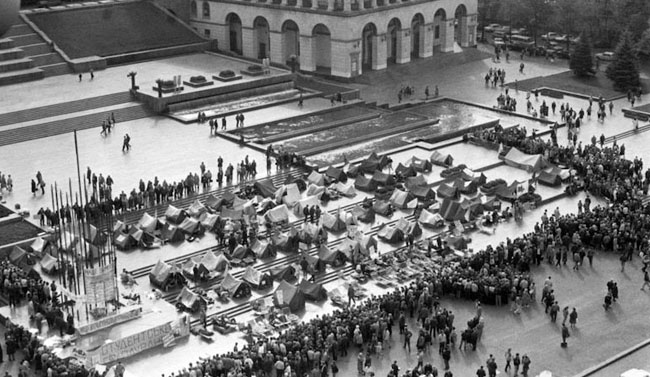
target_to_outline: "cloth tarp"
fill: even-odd
[[[272,280],[271,275],[267,273],[263,273],[257,270],[251,266],[248,266],[245,271],[242,280],[248,283],[252,288],[257,289],[263,289],[272,285]]]
[[[411,192],[402,191],[397,189],[393,191],[393,193],[390,198],[390,201],[394,207],[401,209],[414,209],[417,205],[417,200]]]
[[[274,185],[272,181],[269,179],[265,179],[267,180],[261,180],[257,181],[254,183],[254,187],[257,193],[262,196],[266,198],[271,197],[273,197],[277,189]]]
[[[185,217],[185,212],[180,209],[173,206],[174,205],[169,205],[165,213],[165,218],[169,221],[173,223],[178,224],[182,222],[186,216]]]
[[[352,184],[347,184],[347,185],[339,181],[331,187],[338,192],[343,196],[348,197],[353,197],[356,195],[356,191],[354,185]]]
[[[207,210],[206,206],[197,199],[189,206],[188,211],[189,215],[194,217],[198,217],[203,213],[207,211]]]
[[[307,182],[318,186],[323,186],[325,183],[325,177],[323,174],[319,173],[316,171],[312,171],[307,178]]]
[[[377,182],[362,175],[359,175],[355,180],[354,187],[358,190],[368,192],[373,191],[377,189]]]
[[[231,297],[236,298],[246,297],[250,295],[251,291],[250,285],[246,282],[242,280],[234,278],[230,273],[226,273],[220,285],[221,289],[225,290],[229,293]]]
[[[288,307],[292,313],[300,311],[304,309],[305,305],[305,296],[296,286],[289,283],[285,280],[281,281],[279,286],[276,290],[273,295],[273,300],[275,307],[281,308]]]
[[[271,209],[267,211],[265,215],[265,219],[272,223],[288,222],[289,218],[289,211],[286,204],[282,204]]]
[[[421,159],[415,156],[412,156],[410,166],[414,168],[417,172],[427,172],[432,170],[432,165],[430,161],[425,159]]]
[[[427,210],[422,210],[418,219],[418,220],[423,226],[432,228],[439,227],[444,225],[444,220],[442,216],[438,213],[432,213]]]
[[[334,215],[329,214],[328,212],[324,212],[321,217],[322,219],[322,224],[325,229],[332,232],[341,232],[345,230],[347,226],[345,222],[341,217],[340,212],[338,212]]]
[[[441,183],[437,190],[437,195],[438,197],[448,199],[446,198],[451,198],[455,199],[459,197],[459,190],[456,186],[445,183]]]
[[[29,247],[30,250],[38,255],[40,255],[45,252],[45,251],[49,244],[49,241],[46,240],[40,237],[37,237],[32,243]]]
[[[49,274],[53,273],[57,268],[57,260],[49,254],[45,253],[39,262],[43,271]]]
[[[271,246],[268,242],[259,240],[260,239],[255,239],[250,246],[256,257],[261,259],[270,258],[275,256],[275,252]]]
[[[533,155],[526,154],[514,147],[505,155],[504,160],[508,165],[525,170],[529,172],[538,171],[545,167],[543,156],[539,154]]]
[[[345,172],[341,169],[333,167],[329,167],[326,171],[325,176],[331,181],[341,182],[345,182],[347,180],[347,176]]]

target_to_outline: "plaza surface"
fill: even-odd
[[[534,270],[534,279],[540,287],[546,276],[552,276],[560,305],[576,307],[579,313],[578,330],[573,333],[567,349],[560,348],[559,326],[551,324],[538,303],[520,316],[514,316],[505,308],[485,307],[486,325],[483,339],[476,352],[453,350],[451,366],[455,376],[470,376],[493,353],[503,369],[503,354],[507,348],[531,356],[533,375],[548,369],[560,376],[572,375],[650,337],[650,330],[646,324],[647,294],[639,291],[641,280],[638,261],[627,267],[622,274],[616,256],[598,255],[593,268],[586,267],[577,272],[543,265]],[[264,155],[218,137],[210,137],[208,126],[195,124],[184,125],[165,117],[153,117],[119,124],[112,135],[102,139],[97,128],[78,132],[82,175],[87,165],[97,173],[110,174],[115,180],[114,192],[128,191],[137,186],[139,179],[152,180],[154,176],[169,182],[184,178],[188,172],[196,172],[202,161],[215,172],[217,155],[234,165],[247,154],[263,168]],[[426,65],[427,59],[408,67],[391,67],[387,72],[371,73],[368,78],[372,85],[356,84],[365,100],[395,104],[400,85],[418,83],[417,93],[423,93],[423,85],[438,85],[442,95],[490,106],[495,105],[502,88],[484,87],[483,78],[489,67],[507,68],[509,80],[555,73],[567,69],[557,63],[549,64],[543,61],[528,61],[525,74],[517,73],[516,62],[495,64],[489,59],[477,60],[439,70],[430,70]],[[69,179],[76,185],[73,136],[66,134],[0,148],[1,171],[14,177],[15,191],[6,198],[10,205],[18,203],[34,213],[41,207],[51,205],[49,195],[32,197],[29,191],[29,181],[39,169],[47,182],[67,186]],[[93,82],[77,83],[74,76],[63,76],[0,89],[0,112],[121,91],[129,84],[125,76],[134,67],[122,66],[99,72]],[[175,371],[200,357],[231,350],[235,342],[244,343],[238,332],[225,337],[217,336],[215,343],[207,344],[198,337],[192,336],[172,349],[155,349],[124,361],[128,371],[137,376],[153,375]],[[564,198],[526,213],[523,221],[500,224],[493,235],[473,232],[470,247],[477,250],[530,231],[545,209],[551,211],[557,206],[564,212],[575,212],[578,197]],[[212,237],[207,235],[197,242],[183,244],[174,248],[118,253],[118,267],[132,269],[153,264],[156,260],[187,254],[214,244]],[[614,101],[616,111],[601,124],[593,117],[584,123],[578,139],[587,144],[593,134],[613,136],[632,129],[632,122],[619,111],[628,105],[625,100]],[[464,163],[474,169],[497,162],[496,152],[465,144],[457,144],[441,150],[456,157],[455,164]],[[305,114],[324,106],[319,103],[300,109],[289,104],[284,108],[269,108],[245,114],[249,126],[292,115]],[[395,333],[395,344],[385,357],[374,357],[373,366],[378,375],[385,375],[392,360],[397,360],[404,371],[416,364],[415,353],[405,353]],[[443,299],[442,304],[455,312],[457,329],[461,330],[474,313],[473,302]],[[618,142],[626,144],[628,158],[638,155],[647,161],[650,156],[645,141],[650,142],[650,133],[641,133]],[[605,313],[600,305],[606,291],[605,282],[611,279],[619,281],[621,299],[612,311]],[[502,177],[508,180],[526,178],[526,172],[505,166],[500,166],[485,172],[489,179]],[[153,80],[175,68],[159,62],[137,71],[153,70],[143,81]],[[431,152],[417,149],[392,154],[395,165],[415,155],[425,159]],[[338,362],[343,376],[353,375],[356,368],[355,354],[351,351],[351,358]],[[320,306],[309,304],[304,319],[332,309],[329,303]],[[133,149],[126,154],[120,151],[123,133],[131,134]],[[588,107],[587,100],[565,97],[563,101],[578,109]],[[512,88],[509,93],[516,96],[520,113],[525,114],[526,92],[513,93]],[[351,200],[329,203],[328,210],[363,199],[362,193]],[[424,357],[440,368],[441,360],[434,350]],[[553,188],[539,188],[544,198],[557,194]],[[429,182],[439,179],[439,168],[428,175]],[[382,292],[372,282],[367,287],[372,294]],[[562,129],[559,133],[559,143],[566,143],[566,133]],[[147,291],[148,283],[145,278],[139,280],[140,288]],[[0,367],[1,372],[16,365],[5,362]],[[34,89],[42,89],[44,96],[33,96]],[[338,281],[325,286],[330,290],[342,282]],[[259,177],[266,176],[265,169],[258,167]],[[380,252],[386,252],[388,247],[380,242]],[[79,90],[81,84],[90,91]],[[550,120],[560,120],[557,114]],[[6,88],[16,92],[9,95]]]

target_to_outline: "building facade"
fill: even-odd
[[[462,47],[476,46],[477,10],[477,0],[190,0],[190,24],[198,31],[207,37],[217,39],[219,49],[232,52],[253,58],[269,58],[273,62],[289,64],[294,58],[302,71],[317,72],[347,78],[356,76],[367,70],[383,70],[390,64],[405,64],[413,59],[429,57],[436,53],[452,52],[456,43]]]

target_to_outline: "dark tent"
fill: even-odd
[[[458,189],[455,185],[451,185],[446,183],[441,183],[437,190],[437,196],[441,198],[450,199],[456,199],[458,198],[460,193]]]
[[[527,192],[526,183],[524,182],[513,181],[513,183],[508,186],[504,187],[500,187],[498,191],[496,192],[496,196],[502,199],[507,200],[513,200],[518,198]]]
[[[427,180],[426,179],[423,175],[418,175],[414,177],[407,177],[405,181],[405,185],[407,189],[412,190],[412,188],[417,187],[427,186],[428,184]]]
[[[368,178],[363,175],[359,175],[355,180],[355,184],[354,184],[356,189],[362,191],[369,192],[373,191],[377,189],[377,183],[371,179]]]
[[[392,213],[391,206],[390,208],[390,203],[387,201],[380,200],[376,200],[373,204],[372,208],[374,212],[380,215],[385,216],[390,216]]]
[[[213,211],[220,211],[221,208],[223,204],[223,200],[215,197],[215,196],[211,194],[206,198],[205,202],[205,206],[212,210]]]
[[[411,192],[403,191],[396,189],[393,193],[390,198],[390,202],[395,208],[404,209],[414,209],[417,205],[417,201]]]
[[[372,207],[370,208],[364,208],[360,206],[354,206],[351,211],[354,217],[355,216],[360,222],[369,223],[373,223],[375,219],[375,212]]]
[[[194,217],[198,217],[202,215],[204,213],[208,211],[208,208],[198,199],[196,199],[190,206],[187,211],[190,216]]]
[[[267,180],[257,181],[253,184],[255,191],[260,195],[264,197],[273,197],[274,195],[277,190],[273,183],[270,179],[265,179]]]
[[[548,186],[555,187],[561,185],[561,179],[559,175],[554,173],[555,172],[549,172],[545,170],[542,170],[537,178],[539,183],[543,185]]]
[[[106,236],[99,231],[95,226],[91,224],[85,223],[84,226],[84,239],[89,243],[97,246],[102,244],[106,242]]]
[[[299,243],[300,242],[298,234],[296,230],[292,228],[288,234],[281,233],[277,234],[271,236],[271,243],[276,250],[292,253],[297,252]]]
[[[296,184],[300,192],[304,191],[307,187],[307,183],[301,178],[297,178],[291,175],[288,175],[284,183],[286,185],[288,185],[294,183]]]
[[[227,191],[223,193],[222,198],[223,201],[225,206],[228,207],[232,207],[237,197],[234,193],[230,191]]]
[[[458,188],[458,189],[461,194],[469,195],[474,194],[478,191],[478,185],[477,181],[472,181],[466,182],[460,178],[459,178],[454,181],[454,186]]]
[[[428,172],[432,170],[432,165],[430,161],[425,159],[420,159],[414,156],[415,157],[412,157],[410,166],[414,168],[417,172]]]
[[[414,186],[409,189],[412,194],[418,199],[422,201],[428,201],[435,200],[436,196],[434,190],[427,186]]]
[[[228,292],[232,298],[242,298],[247,297],[251,295],[251,286],[245,281],[234,278],[230,273],[226,273],[220,285],[220,289]]]
[[[389,226],[384,226],[378,231],[377,236],[387,242],[393,244],[401,242],[404,240],[404,234],[402,230],[395,227]]]
[[[177,305],[186,308],[191,312],[197,312],[202,306],[205,307],[205,303],[201,297],[197,294],[193,292],[184,286],[181,292],[177,298]]]
[[[176,266],[171,265],[159,260],[155,266],[154,266],[149,275],[150,282],[154,285],[159,287],[165,291],[169,288],[185,285],[186,279],[181,272]]]
[[[234,250],[231,256],[233,258],[242,260],[246,258],[255,258],[255,254],[249,247],[241,245],[237,245],[237,246]]]
[[[379,160],[376,154],[373,152],[369,157],[364,160],[358,165],[359,167],[359,171],[364,173],[368,173],[370,174],[377,170],[381,169],[379,164]]]
[[[261,272],[257,270],[251,266],[248,266],[245,271],[242,280],[249,284],[251,288],[260,290],[265,289],[272,286],[273,280],[270,274]]]
[[[200,222],[196,219],[188,217],[177,227],[184,233],[190,235],[202,235],[205,231],[203,227]]]
[[[34,263],[31,259],[33,256],[27,253],[25,250],[18,246],[14,246],[9,256],[9,261],[14,265],[22,269],[26,272],[28,272],[31,270]]]
[[[305,295],[305,299],[312,301],[321,301],[327,299],[327,292],[322,284],[309,282],[308,280],[303,279],[298,287],[300,291]]]
[[[453,163],[453,158],[451,155],[447,154],[443,154],[437,151],[434,151],[431,156],[430,160],[432,164],[441,166],[446,167],[450,167]]]
[[[347,176],[343,169],[331,167],[329,167],[326,172],[325,174],[327,179],[331,182],[346,182],[347,180]]]
[[[343,262],[344,258],[343,257],[338,249],[332,249],[328,248],[325,244],[322,244],[319,249],[318,257],[323,263],[327,265],[340,266]]]
[[[113,237],[113,243],[119,250],[126,251],[137,245],[138,242],[133,238],[131,234],[120,233],[116,233]]]
[[[417,176],[417,173],[414,167],[410,166],[406,166],[401,163],[399,163],[397,167],[395,169],[395,174],[404,178]]]
[[[345,222],[340,213],[337,211],[336,215],[332,215],[327,212],[324,212],[321,217],[322,217],[322,224],[325,229],[331,232],[336,233],[345,231],[347,227]]]
[[[254,239],[250,247],[253,252],[256,256],[258,258],[262,259],[275,257],[277,253],[276,254],[275,250],[268,242],[259,240],[260,239]]]
[[[441,207],[439,211],[440,215],[447,221],[455,221],[457,220],[464,221],[462,220],[469,221],[468,215],[465,210],[462,206],[460,202],[454,200],[448,199],[444,199],[442,202]]]
[[[309,271],[314,274],[320,273],[320,272],[324,271],[325,267],[324,263],[323,262],[319,257],[308,254],[304,254],[304,257],[307,262],[308,266],[308,271]]]
[[[454,235],[448,235],[445,240],[449,246],[455,249],[460,250],[466,250],[468,246],[468,241],[465,237],[459,236],[461,237],[452,236]]]
[[[305,305],[305,298],[303,293],[295,286],[283,280],[279,286],[276,290],[273,295],[273,302],[276,307],[281,308],[288,307],[292,313],[300,311],[304,309]]]
[[[165,217],[168,221],[173,223],[176,224],[180,224],[187,217],[186,212],[182,210],[173,206],[174,205],[169,205],[165,213]]]
[[[221,220],[219,216],[218,215],[205,212],[199,217],[199,221],[204,230],[208,231],[212,231],[215,227]]]
[[[373,175],[372,180],[376,182],[378,186],[391,186],[395,184],[395,180],[393,176],[394,175],[387,174],[380,171],[375,171]]]
[[[168,223],[163,226],[161,233],[161,237],[163,241],[173,243],[180,242],[185,240],[185,236],[179,228]]]
[[[296,268],[292,265],[285,265],[272,268],[270,271],[271,276],[273,280],[280,281],[284,280],[287,281],[293,281],[297,279],[296,274]]]
[[[349,177],[355,178],[356,177],[363,172],[360,171],[360,165],[356,164],[358,165],[353,165],[348,167],[346,175]]]

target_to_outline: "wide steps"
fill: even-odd
[[[12,26],[10,28],[4,35],[4,37],[11,37],[29,34],[30,34],[34,33],[30,26],[23,22]]]
[[[31,68],[27,69],[0,73],[0,86],[4,85],[8,85],[37,80],[44,78],[44,73],[41,69],[35,68]]]
[[[13,60],[18,59],[24,58],[24,52],[22,49],[16,48],[10,48],[12,49],[8,49],[0,50],[0,62],[3,61]]]
[[[0,61],[0,73],[2,73],[33,68],[33,60],[26,58],[22,58],[20,59],[16,59],[4,61]]]
[[[52,117],[98,108],[107,107],[129,102],[133,100],[129,92],[120,92],[111,94],[73,101],[59,103],[51,105],[33,108],[27,110],[23,110],[0,114],[0,127],[13,124],[32,121]]]
[[[33,60],[35,66],[39,67],[42,66],[55,64],[65,62],[63,58],[58,54],[54,52],[49,53],[29,56],[29,58]]]
[[[69,65],[65,62],[60,62],[62,63],[58,63],[47,65],[42,65],[38,67],[43,70],[46,77],[56,76],[60,75],[69,74],[73,73],[73,72]]]
[[[15,47],[20,47],[44,42],[42,38],[38,35],[34,33],[30,34],[22,35],[11,37],[15,44]]]
[[[24,51],[26,56],[42,55],[43,54],[51,53],[53,52],[51,47],[47,44],[43,42],[44,43],[37,43],[29,45],[21,46],[20,49]]]
[[[15,44],[13,40],[7,38],[3,38],[1,39],[0,40],[0,50],[6,49],[10,49],[15,47]]]
[[[108,116],[107,112],[98,111],[97,113],[65,119],[3,131],[0,131],[0,146],[8,145],[63,134],[72,132],[75,130],[82,130],[92,128],[97,128],[99,134],[99,129],[103,120]],[[134,106],[125,108],[117,109],[113,111],[117,123],[139,119],[155,115],[152,111],[148,109],[143,105],[134,103]]]

